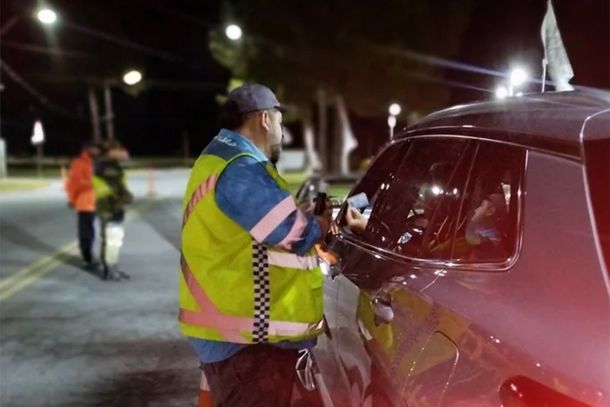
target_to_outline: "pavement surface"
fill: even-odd
[[[76,243],[76,216],[66,205],[60,180],[52,181],[49,187],[33,191],[0,194],[0,406],[192,406],[196,404],[199,381],[197,357],[180,333],[176,323],[181,200],[188,174],[187,170],[155,171],[155,197],[149,197],[149,176],[146,172],[130,174],[128,183],[136,196],[136,203],[130,208],[121,260],[122,268],[132,276],[129,281],[107,282],[81,269]]]

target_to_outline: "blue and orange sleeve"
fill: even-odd
[[[215,189],[216,202],[219,208],[229,217],[250,233],[255,240],[266,245],[280,247],[300,255],[306,254],[320,237],[321,231],[320,226],[313,216],[305,214],[297,208],[294,198],[286,191],[280,188],[277,183],[269,174],[262,163],[251,157],[246,156],[237,159],[230,163],[220,176]]]

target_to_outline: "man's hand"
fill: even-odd
[[[349,228],[354,232],[358,233],[362,233],[366,228],[368,220],[356,209],[348,205],[345,215],[345,220]]]
[[[330,202],[327,202],[326,208],[325,208],[324,212],[320,215],[315,216],[320,226],[321,230],[321,235],[320,240],[324,240],[325,237],[330,229],[332,221],[332,207],[330,206]]]
[[[300,204],[299,203],[298,209],[305,214],[309,214],[313,213],[315,206],[314,202],[304,202]]]

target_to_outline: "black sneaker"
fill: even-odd
[[[130,276],[126,273],[118,269],[117,266],[107,266],[104,268],[103,279],[106,280],[118,281],[126,279],[130,279]]]
[[[122,280],[123,279],[129,279],[131,278],[130,275],[125,272],[121,270],[117,269],[116,272]]]
[[[99,267],[99,264],[96,262],[86,262],[86,261],[82,263],[81,268],[85,271],[94,273],[98,271]]]
[[[109,281],[119,281],[122,279],[120,275],[117,272],[113,271],[108,271],[110,272],[106,274],[104,280]]]

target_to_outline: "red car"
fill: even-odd
[[[326,282],[326,316],[328,328],[315,350],[319,387],[326,405],[345,406],[610,406],[610,237],[610,96],[566,91],[451,108],[428,116],[384,148],[349,195],[365,194],[369,206],[351,209],[345,205],[339,215],[340,232],[327,243],[339,258]],[[359,230],[349,226],[344,215],[349,210],[366,225]]]

